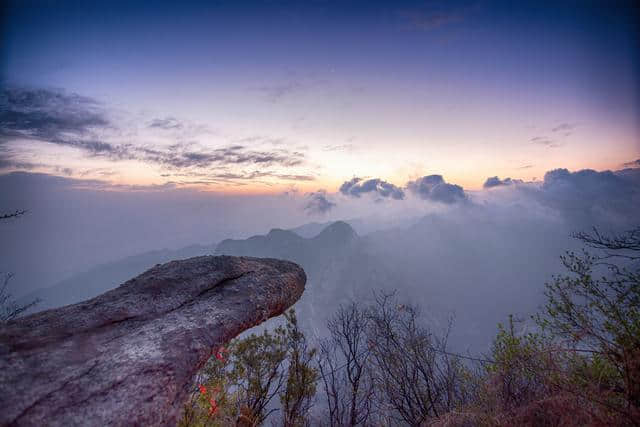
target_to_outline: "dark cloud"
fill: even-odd
[[[0,156],[0,169],[11,169],[32,170],[46,165],[39,163],[17,161],[9,157],[4,157]]]
[[[447,204],[454,204],[452,203],[467,201],[468,198],[462,187],[454,184],[446,183],[441,175],[429,175],[407,183],[407,188],[413,193],[425,200],[435,201]]]
[[[304,209],[309,215],[325,214],[335,207],[337,205],[328,198],[324,190],[318,190],[318,191],[307,194],[307,201],[305,205]]]
[[[152,148],[134,148],[130,150],[133,156],[139,160],[154,163],[173,168],[208,168],[213,166],[234,165],[255,165],[263,167],[275,165],[287,167],[297,166],[304,163],[304,154],[298,151],[290,151],[285,149],[263,150],[251,150],[241,145],[236,145],[215,149],[208,149],[202,148],[198,151],[193,151],[193,144],[185,145],[176,144],[168,150],[164,150]]]
[[[552,127],[552,132],[561,132],[566,136],[570,135],[577,126],[577,124],[571,123],[562,123],[557,126],[553,128]]]
[[[110,123],[102,106],[95,100],[75,94],[43,89],[32,90],[28,89],[9,88],[3,90],[0,96],[0,138],[5,141],[11,138],[17,138],[36,139],[64,145],[69,145],[85,148],[90,151],[106,149],[95,141],[94,130],[107,127]]]
[[[0,142],[20,138],[38,140],[58,145],[76,148],[93,157],[103,157],[113,161],[126,160],[136,160],[169,168],[209,168],[230,165],[253,165],[263,168],[272,166],[291,167],[303,164],[305,155],[299,151],[293,151],[285,149],[253,150],[243,145],[236,144],[221,148],[212,149],[198,146],[194,144],[175,144],[169,147],[137,146],[130,144],[114,144],[102,141],[99,137],[100,131],[114,126],[107,118],[106,110],[95,100],[75,94],[70,94],[63,91],[20,89],[4,89],[0,97]],[[155,119],[148,126],[167,130],[184,128],[176,118],[169,117],[164,119]],[[304,180],[302,175],[284,175],[282,179]],[[10,161],[0,154],[0,158],[5,165]],[[279,140],[272,139],[267,141],[274,143]],[[268,139],[261,137],[263,142]]]
[[[571,172],[563,168],[547,171],[545,174],[542,188],[546,191],[553,191],[570,188],[574,193],[586,193],[594,195],[599,194],[611,193],[611,192],[620,194],[624,192],[629,185],[626,180],[610,170],[600,172],[589,169]]]
[[[234,180],[253,180],[261,178],[270,177],[278,178],[278,179],[290,181],[314,181],[315,177],[310,175],[306,175],[284,174],[267,171],[254,171],[252,172],[233,173],[231,172],[208,174],[208,176],[212,178]]]
[[[303,181],[307,182],[316,180],[316,177],[311,175],[284,174],[271,171],[264,171],[216,172],[212,172],[197,170],[181,170],[178,172],[161,174],[162,177],[185,178],[179,183],[186,184],[205,184],[224,183],[242,185],[239,181],[247,181],[247,180],[260,182],[259,180],[265,178],[275,178],[286,181],[294,181],[296,182]],[[269,183],[265,181],[261,181],[265,184]]]
[[[640,173],[633,173],[636,169],[628,169],[616,172],[608,171],[599,172],[589,169],[571,172],[566,169],[556,169],[547,172],[539,192],[534,191],[543,203],[553,207],[571,217],[576,222],[576,227],[590,227],[594,225],[624,221],[635,217],[637,222],[637,207],[640,203]],[[527,191],[526,186],[521,189]]]
[[[573,123],[562,123],[552,128],[551,127],[551,132],[556,134],[561,133],[561,135],[556,135],[552,138],[545,136],[535,136],[528,140],[532,143],[546,146],[550,148],[556,148],[562,145],[562,142],[555,137],[567,137],[571,135],[577,126],[577,124]]]
[[[530,139],[530,142],[537,144],[546,146],[551,148],[555,148],[561,145],[556,141],[550,138],[543,136],[537,136]]]
[[[398,200],[404,199],[405,195],[402,189],[392,184],[377,178],[373,179],[364,180],[361,178],[354,178],[349,181],[344,182],[339,189],[342,194],[353,197],[360,197],[361,194],[366,193],[373,193],[384,198],[392,198]]]
[[[516,168],[519,169],[528,169],[533,167],[533,165],[529,165],[531,164],[527,165],[524,165],[520,167]]]
[[[127,145],[115,145],[101,141],[98,135],[101,130],[112,127],[105,110],[99,102],[90,98],[67,92],[43,89],[32,89],[10,88],[3,90],[0,96],[0,142],[6,142],[13,139],[24,139],[37,140],[63,146],[68,146],[82,150],[92,156],[103,156],[115,159],[128,159],[133,157]]]
[[[508,177],[504,179],[501,179],[497,176],[493,176],[495,177],[491,177],[487,178],[487,179],[483,185],[484,188],[489,188],[501,186],[506,186],[514,184],[518,184],[523,182],[522,180],[514,179],[512,179]]]
[[[315,176],[307,175],[283,174],[274,174],[275,177],[285,180],[296,181],[313,181],[317,178],[313,177]]]
[[[622,164],[623,167],[634,168],[640,167],[640,159],[638,159],[633,161],[627,162]]]
[[[169,117],[162,119],[155,119],[150,122],[148,126],[150,128],[158,128],[164,130],[178,130],[184,127],[182,123],[175,118],[171,117]]]

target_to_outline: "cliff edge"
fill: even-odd
[[[10,322],[0,328],[0,425],[174,425],[189,391],[194,374],[218,348],[243,331],[283,312],[301,297],[306,281],[305,272],[294,263],[274,259],[222,256],[203,256],[159,265],[114,289],[88,301],[38,313]]]

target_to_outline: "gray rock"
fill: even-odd
[[[0,328],[0,425],[45,425],[62,426],[85,425],[174,425],[191,388],[194,374],[218,348],[243,331],[283,312],[300,298],[306,281],[305,272],[294,263],[273,259],[220,256],[205,256],[159,265],[114,289],[88,301],[38,313],[10,322]]]

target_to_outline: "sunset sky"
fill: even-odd
[[[0,172],[27,171],[109,183],[122,190],[136,186],[194,186],[222,193],[265,193],[335,191],[352,178],[376,178],[401,188],[420,177],[435,174],[468,190],[480,189],[488,177],[540,180],[552,168],[616,170],[640,157],[640,39],[634,2],[517,2],[461,1],[435,2],[313,1],[93,2],[87,1],[9,1],[1,24]]]

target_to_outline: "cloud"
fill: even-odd
[[[184,176],[197,176],[215,179],[230,180],[253,180],[261,178],[272,177],[290,181],[314,181],[316,177],[309,175],[281,174],[269,171],[253,171],[251,172],[238,172],[209,173],[181,174]]]
[[[522,180],[514,179],[512,179],[508,177],[502,180],[499,177],[496,176],[492,177],[487,178],[487,179],[483,185],[484,188],[490,188],[500,186],[506,186],[514,184],[518,184],[523,182]]]
[[[542,189],[548,192],[572,189],[572,192],[581,194],[598,195],[616,194],[620,195],[624,194],[630,185],[628,180],[609,170],[600,172],[589,169],[580,170],[575,172],[571,172],[563,168],[546,171],[544,178]]]
[[[429,175],[407,183],[407,189],[424,200],[434,201],[449,204],[466,201],[468,200],[468,198],[462,187],[454,184],[446,183],[441,175]]]
[[[88,97],[62,91],[39,89],[7,88],[0,95],[0,144],[15,139],[26,139],[44,141],[53,144],[81,149],[90,155],[103,156],[120,159],[131,157],[127,146],[117,146],[100,140],[98,135],[99,131],[112,127],[105,110],[99,102]]]
[[[37,139],[65,145],[87,146],[90,151],[99,147],[92,137],[94,130],[101,128],[108,127],[110,123],[102,106],[95,100],[75,94],[44,89],[34,89],[6,88],[0,95],[0,137],[4,142],[8,139],[20,137],[28,139]]]
[[[320,215],[328,213],[332,209],[337,205],[328,198],[325,190],[317,190],[319,191],[308,193],[307,196],[308,199],[305,205],[304,209],[308,214],[313,215]]]
[[[546,146],[550,148],[556,148],[562,145],[562,142],[558,141],[557,138],[552,138],[545,136],[533,136],[529,141],[536,144]],[[551,127],[551,132],[556,134],[560,133],[563,135],[554,135],[560,137],[567,137],[571,135],[577,126],[577,124],[573,123],[568,123],[564,122],[552,128]]]
[[[100,103],[91,98],[63,91],[39,89],[5,88],[0,95],[0,114],[3,132],[27,130],[31,132],[40,132],[46,134],[57,132],[85,132],[95,127],[109,126],[109,121],[106,117],[105,112]]]
[[[158,128],[164,130],[176,130],[181,129],[184,127],[182,123],[175,118],[171,117],[168,117],[163,119],[155,119],[150,122],[148,126],[150,128]]]
[[[13,168],[27,170],[32,170],[46,165],[40,163],[36,163],[19,161],[13,159],[9,157],[0,157],[0,169],[9,169]]]
[[[537,144],[546,146],[551,148],[555,148],[560,146],[560,143],[552,139],[545,136],[537,136],[530,139],[530,142]]]
[[[640,169],[628,169],[616,172],[608,171],[597,171],[588,169],[571,172],[566,169],[556,169],[547,172],[539,190],[529,189],[525,186],[519,186],[521,190],[534,195],[541,202],[562,212],[576,222],[576,228],[587,227],[604,223],[614,223],[628,220],[637,216],[637,207],[640,203]]]
[[[640,167],[640,159],[636,159],[636,160],[628,162],[622,164],[623,167],[632,168],[636,168]]]
[[[339,190],[342,194],[349,196],[358,198],[362,193],[373,193],[384,198],[391,198],[397,200],[402,200],[405,196],[404,191],[400,188],[392,184],[377,178],[365,180],[355,177],[349,181],[344,182],[341,186]]]
[[[330,152],[336,152],[340,151],[349,152],[354,150],[355,146],[352,144],[343,144],[341,145],[327,145],[322,148],[323,151]]]
[[[57,145],[78,148],[91,157],[103,157],[112,161],[135,160],[168,168],[219,168],[227,166],[251,166],[263,168],[274,166],[291,167],[303,164],[306,158],[303,153],[282,148],[274,149],[255,150],[239,143],[220,148],[203,147],[195,143],[184,144],[180,143],[166,147],[150,146],[138,146],[131,144],[117,144],[104,141],[100,136],[108,129],[116,129],[115,125],[107,118],[107,112],[100,103],[90,98],[67,92],[42,89],[30,89],[12,88],[3,90],[0,96],[0,143],[21,138],[42,141]],[[147,127],[166,130],[183,129],[184,125],[172,116],[162,119],[153,119]],[[280,178],[292,180],[304,180],[305,176],[280,174]],[[9,161],[4,154],[1,158],[5,168]],[[272,143],[277,140],[269,139]]]
[[[573,123],[562,123],[551,129],[552,132],[562,132],[565,136],[569,136],[577,126],[577,124]]]
[[[263,150],[251,150],[242,145],[233,145],[216,149],[209,149],[201,147],[197,151],[193,149],[194,145],[175,144],[170,149],[144,148],[132,148],[130,152],[134,158],[148,162],[155,163],[168,167],[177,168],[208,168],[213,166],[234,165],[258,165],[262,167],[277,165],[287,167],[297,166],[304,163],[304,154],[298,151],[292,151],[285,149]]]

